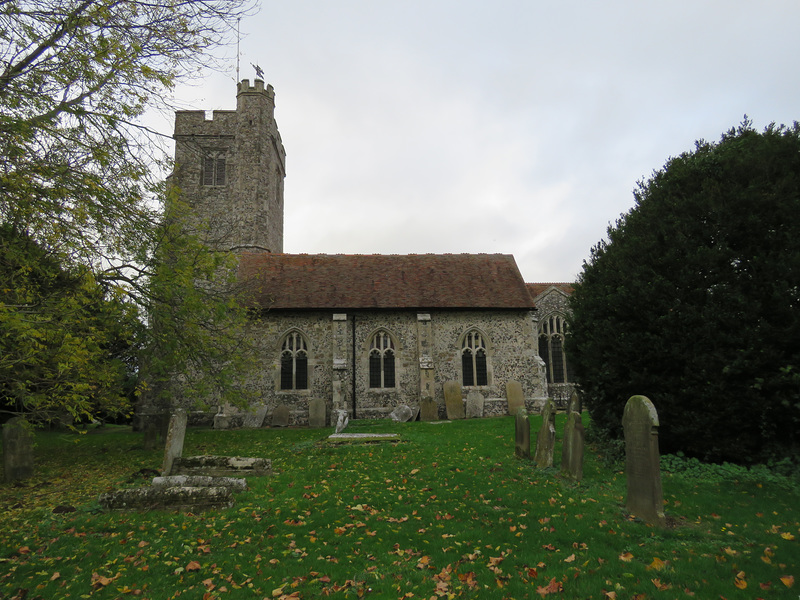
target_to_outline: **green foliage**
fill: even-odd
[[[204,239],[203,228],[187,220],[192,211],[177,198],[176,190],[172,190],[164,219],[158,228],[159,236],[146,253],[150,275],[145,281],[146,289],[141,295],[146,301],[142,308],[148,317],[147,327],[140,337],[147,340],[142,367],[144,372],[145,398],[151,409],[168,406],[174,401],[208,405],[225,402],[241,406],[252,400],[254,392],[246,383],[257,367],[254,336],[248,334],[259,317],[249,314],[242,301],[249,288],[237,281],[237,259],[232,253],[212,251]]]
[[[697,142],[695,150],[671,159],[635,190],[635,207],[608,229],[608,239],[594,246],[571,299],[572,317],[568,352],[595,425],[619,437],[624,403],[635,393],[651,398],[660,417],[660,442],[664,450],[717,460],[751,462],[797,452],[800,427],[800,309],[800,127],[771,126],[759,134],[746,122],[725,134],[718,143]]]
[[[95,281],[90,271],[82,265],[65,265],[59,257],[43,248],[28,236],[7,225],[0,225],[0,410],[25,415],[35,423],[61,419],[68,414],[77,421],[95,415],[114,416],[130,412],[131,406],[126,394],[126,382],[133,377],[134,356],[131,337],[136,314],[132,307],[107,294]]]
[[[206,282],[221,263],[195,240],[177,241],[172,218],[164,214],[165,193],[161,183],[166,165],[161,137],[139,121],[147,108],[170,109],[166,100],[175,82],[214,65],[214,53],[231,38],[239,18],[249,12],[252,0],[153,0],[17,0],[0,3],[0,219],[0,225],[20,234],[7,250],[21,256],[35,245],[54,259],[35,270],[24,262],[2,274],[3,358],[3,400],[26,410],[49,410],[84,415],[95,412],[98,397],[106,404],[120,393],[118,366],[101,358],[117,340],[136,339],[150,354],[160,349],[163,364],[151,363],[150,380],[157,386],[171,374],[196,379],[194,372],[224,356],[223,365],[207,373],[217,377],[217,389],[228,386],[232,369],[242,364],[235,357],[243,313],[212,286],[192,288],[191,282]],[[179,258],[168,267],[159,266],[169,254]],[[197,385],[189,385],[189,393],[200,391]],[[35,273],[34,279],[24,280],[27,272]],[[141,322],[130,319],[135,309]]]

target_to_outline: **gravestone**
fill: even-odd
[[[573,412],[582,413],[582,407],[579,394],[575,391],[573,391],[568,402],[567,415]]]
[[[252,429],[261,428],[263,424],[268,409],[267,406],[261,406],[254,412],[249,412],[244,415],[242,426],[243,428]]]
[[[582,480],[583,473],[582,468],[583,464],[584,442],[585,433],[581,418],[581,413],[572,411],[568,415],[564,431],[562,450],[562,460],[561,465],[562,473],[567,477],[578,481]]]
[[[466,418],[479,418],[483,417],[484,409],[484,397],[480,392],[473,390],[468,393],[466,403]]]
[[[537,437],[536,450],[534,459],[538,467],[543,468],[552,467],[555,441],[555,409],[552,400],[548,399],[546,402],[542,412],[542,424]]]
[[[462,392],[460,383],[456,381],[447,381],[444,385],[445,407],[446,405],[447,418],[452,420],[465,418],[464,405],[462,397]]]
[[[232,419],[230,414],[223,411],[221,406],[218,412],[214,417],[213,426],[214,429],[220,429],[224,430],[230,428]]]
[[[349,417],[346,411],[341,409],[338,409],[333,411],[332,417],[336,419],[335,429],[335,433],[341,433],[347,426],[349,422]]]
[[[280,403],[274,410],[272,416],[271,427],[287,427],[289,423],[290,414],[289,409],[286,405]]]
[[[530,439],[530,423],[525,409],[519,408],[515,417],[515,452],[516,456],[529,460],[531,456],[530,450],[531,446]]]
[[[162,475],[166,476],[171,474],[174,460],[182,455],[187,423],[187,414],[185,409],[178,409],[170,418],[166,439],[164,458],[162,469]]]
[[[637,395],[630,398],[625,406],[622,420],[625,440],[627,492],[626,507],[632,514],[652,524],[664,525],[663,498],[660,473],[660,458],[658,442],[658,432],[659,422],[657,412],[651,401],[644,396]]]
[[[434,399],[429,397],[427,397],[422,399],[420,406],[420,421],[438,421],[438,405]]]
[[[34,471],[33,448],[34,436],[31,428],[25,419],[21,417],[14,417],[5,423],[2,428],[2,437],[4,478],[5,482],[10,483],[32,477]]]
[[[321,428],[327,425],[325,400],[319,398],[315,398],[309,401],[309,428]]]
[[[520,382],[512,380],[506,383],[506,394],[508,406],[508,415],[516,415],[519,409],[525,407],[523,390]]]
[[[401,405],[394,408],[394,410],[390,413],[389,418],[396,422],[406,422],[411,421],[415,414],[409,406],[405,405]]]

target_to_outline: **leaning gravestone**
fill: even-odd
[[[290,415],[289,408],[283,404],[279,404],[274,410],[272,416],[271,427],[287,427],[289,423]]]
[[[483,417],[484,409],[484,397],[480,392],[473,390],[468,393],[466,403],[466,418],[479,418]]]
[[[320,398],[315,398],[309,401],[309,428],[321,428],[327,426],[326,413],[326,408],[325,401]]]
[[[530,449],[531,445],[530,440],[530,424],[527,413],[524,409],[520,408],[515,417],[515,452],[516,456],[529,460],[531,457]]]
[[[414,412],[409,406],[405,405],[401,405],[394,408],[394,410],[390,413],[389,418],[396,422],[407,422],[411,420],[414,416]]]
[[[420,421],[434,421],[438,420],[438,405],[434,399],[426,396],[420,403]]]
[[[564,431],[562,450],[562,460],[561,465],[562,473],[567,477],[578,481],[582,480],[583,473],[582,468],[583,464],[584,442],[584,429],[579,412],[569,412]]]
[[[519,409],[524,407],[524,396],[521,384],[519,381],[512,381],[514,380],[506,382],[506,392],[508,407],[508,415],[516,415]]]
[[[447,381],[444,385],[444,392],[447,418],[452,420],[465,418],[464,405],[462,395],[461,385],[456,381]]]
[[[253,429],[261,428],[263,424],[268,409],[267,406],[261,406],[254,412],[249,412],[244,415],[242,424],[242,428]]]
[[[538,434],[537,439],[536,450],[534,459],[538,467],[543,468],[552,467],[555,441],[555,409],[552,400],[548,399],[546,402],[542,412],[542,425]]]
[[[349,422],[349,417],[346,411],[342,409],[337,409],[333,411],[332,418],[336,419],[335,433],[339,434],[346,428]]]
[[[29,478],[34,474],[33,447],[34,438],[31,428],[23,417],[14,417],[5,423],[2,429],[2,437],[4,476],[5,482],[9,483]]]
[[[630,397],[624,409],[623,421],[626,455],[626,468],[627,490],[626,507],[632,514],[652,524],[664,525],[663,499],[660,472],[660,458],[658,442],[658,432],[659,422],[657,412],[651,401],[643,395]]]
[[[187,423],[187,414],[185,409],[178,409],[171,417],[169,424],[166,440],[164,459],[162,467],[162,475],[166,476],[171,474],[174,460],[182,455]]]

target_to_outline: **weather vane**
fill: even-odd
[[[256,73],[256,75],[259,79],[263,79],[264,75],[263,69],[257,64],[255,64],[251,63],[251,66],[255,69]]]

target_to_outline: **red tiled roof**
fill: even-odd
[[[536,298],[551,287],[555,287],[570,296],[574,289],[574,284],[570,283],[527,283],[526,285],[532,298]]]
[[[264,308],[285,309],[431,308],[478,308],[533,309],[533,302],[512,255],[490,254],[351,255],[245,253],[240,256],[239,273],[240,280],[253,282],[253,303]]]

